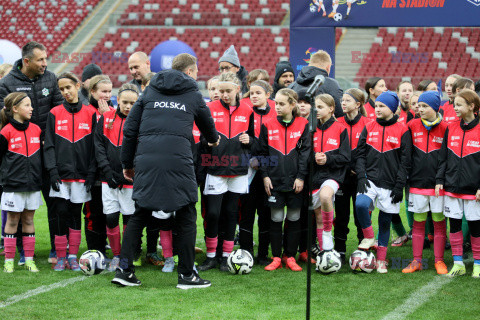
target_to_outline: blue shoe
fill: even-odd
[[[81,269],[78,263],[77,258],[77,257],[70,257],[68,258],[68,262],[69,268],[73,271],[81,271]]]
[[[165,263],[162,269],[162,272],[170,273],[173,272],[175,264],[173,257],[170,257],[165,259]]]
[[[57,263],[57,257],[56,252],[55,250],[51,250],[49,254],[48,261],[48,263],[55,264]]]
[[[64,271],[67,263],[66,258],[60,258],[59,260],[58,258],[56,265],[54,267],[54,271]]]
[[[20,258],[18,262],[18,265],[21,266],[25,265],[25,257],[24,250],[21,250],[20,254]]]

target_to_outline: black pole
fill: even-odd
[[[312,219],[314,215],[312,199],[312,194],[313,176],[315,156],[314,149],[314,134],[316,130],[317,126],[317,112],[314,97],[311,95],[307,94],[306,99],[310,103],[311,107],[310,113],[308,118],[309,122],[308,124],[311,142],[311,148],[309,168],[308,183],[309,202],[308,213],[307,256],[307,281],[306,304],[306,319],[309,320],[310,318],[311,287],[311,262],[312,254],[311,250],[312,236]]]

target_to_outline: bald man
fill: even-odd
[[[129,83],[136,85],[141,93],[142,91],[141,85],[143,77],[151,71],[150,66],[150,61],[147,54],[143,52],[135,52],[129,57],[128,62],[128,66],[131,74],[134,79]]]

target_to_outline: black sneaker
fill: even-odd
[[[267,258],[266,256],[260,257],[261,256],[257,257],[257,264],[262,266],[266,266],[272,262],[272,260]]]
[[[117,267],[116,272],[114,279],[110,282],[123,286],[139,286],[141,285],[141,281],[137,279],[134,273],[134,272],[125,271]]]
[[[200,271],[204,271],[212,269],[217,267],[218,263],[216,258],[211,258],[207,257],[205,261],[200,265],[196,268]]]
[[[199,277],[197,273],[193,272],[191,276],[185,276],[181,273],[178,277],[178,283],[176,287],[180,289],[184,289],[185,290],[193,288],[205,288],[211,286],[211,282],[207,280],[205,280]]]
[[[343,252],[338,253],[340,254],[341,266],[343,267],[346,263],[346,254]]]
[[[228,267],[227,262],[228,257],[222,257],[222,260],[220,266],[220,271],[227,272],[229,271]]]

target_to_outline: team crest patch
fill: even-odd
[[[480,0],[466,0],[469,2],[477,6],[480,6]]]
[[[46,88],[45,87],[42,91],[42,95],[47,96],[49,95],[49,90]]]

